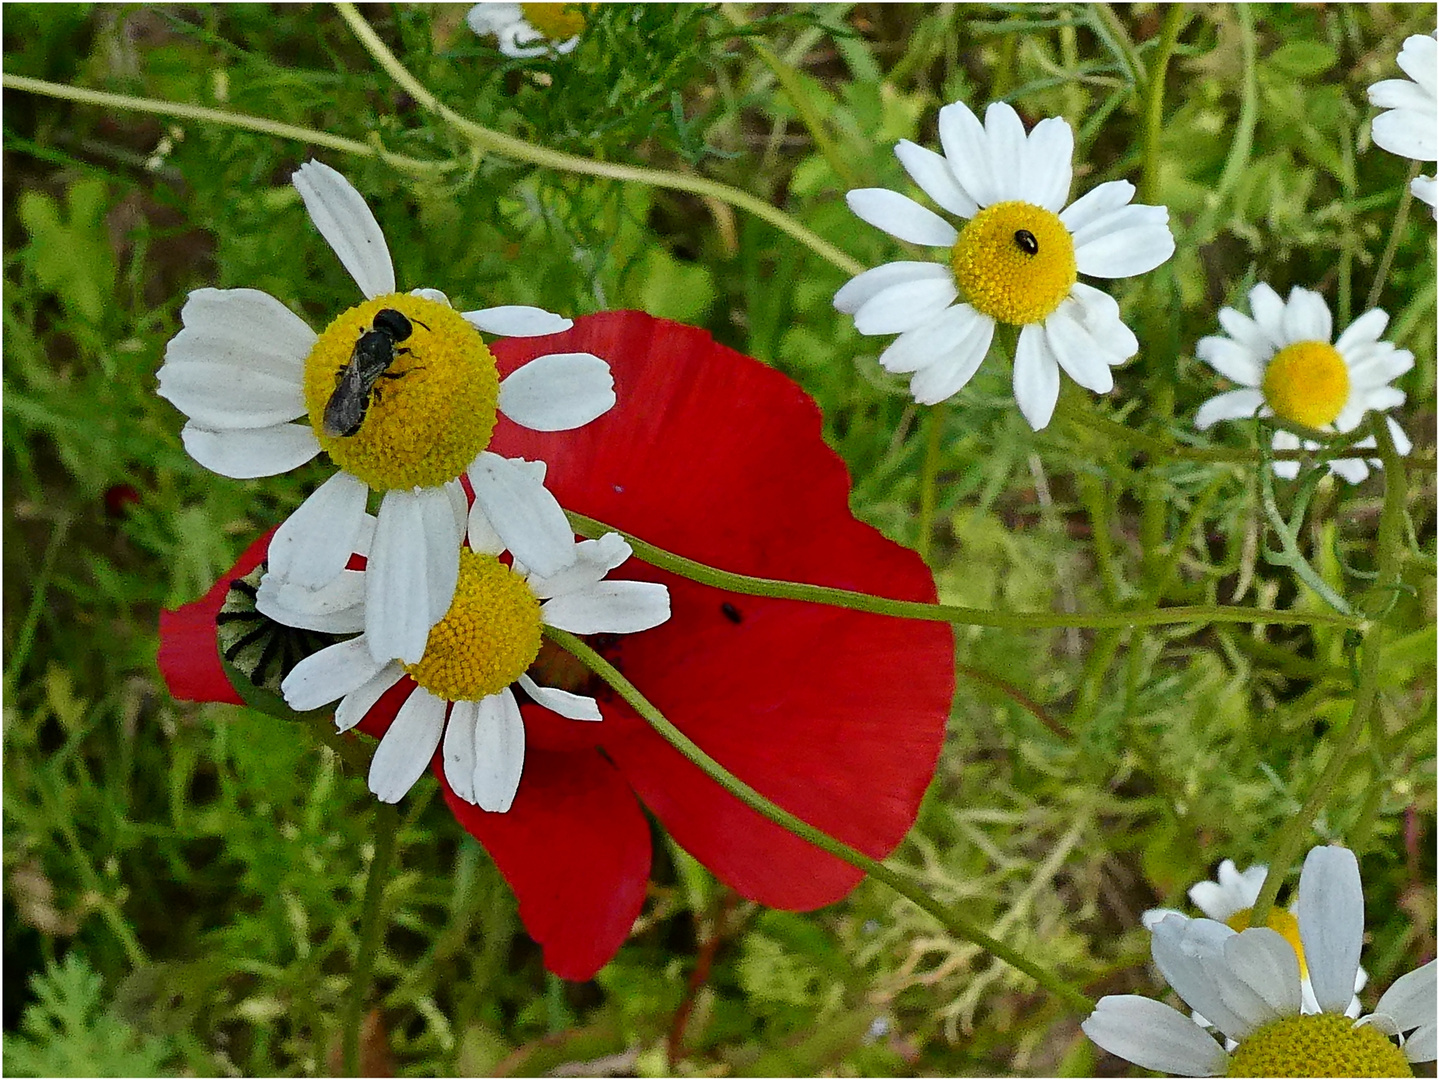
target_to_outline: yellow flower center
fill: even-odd
[[[493,556],[464,549],[460,554],[460,570],[454,601],[443,619],[430,630],[424,655],[417,664],[404,666],[408,674],[422,687],[444,700],[479,700],[498,692],[516,681],[537,658],[541,644],[540,603],[523,578]]]
[[[436,486],[456,478],[488,444],[493,431],[499,379],[495,361],[476,330],[447,304],[406,294],[390,294],[371,299],[339,315],[319,337],[304,365],[304,392],[308,418],[321,445],[338,466],[378,490]]]
[[[1293,948],[1298,959],[1301,978],[1308,978],[1306,962],[1296,917],[1287,910],[1272,907],[1266,919],[1266,926],[1280,934]],[[1246,908],[1237,912],[1225,921],[1228,926],[1238,932],[1242,932],[1250,927],[1252,908]]]
[[[1314,428],[1320,428],[1332,423],[1348,402],[1350,387],[1348,367],[1343,358],[1333,346],[1325,342],[1310,341],[1289,345],[1274,355],[1267,365],[1263,380],[1263,392],[1267,402],[1278,417]]]
[[[1348,1017],[1335,1014],[1316,1014],[1284,1017],[1263,1026],[1243,1040],[1231,1056],[1227,1075],[1233,1077],[1408,1077],[1414,1075],[1402,1050],[1371,1025],[1356,1026]]]
[[[565,41],[579,34],[585,27],[587,13],[595,6],[590,3],[521,3],[520,7],[527,22],[551,41]]]
[[[980,211],[963,229],[949,256],[955,281],[965,300],[982,313],[1004,323],[1018,326],[1042,321],[1058,307],[1078,279],[1072,236],[1055,213],[1019,200],[994,204]]]

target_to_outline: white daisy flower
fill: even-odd
[[[533,472],[486,450],[498,410],[520,425],[538,430],[566,430],[584,425],[614,406],[613,380],[607,362],[586,352],[539,356],[501,381],[480,333],[538,337],[569,329],[571,321],[538,308],[512,305],[459,313],[437,289],[396,293],[393,266],[381,229],[360,194],[332,168],[311,160],[293,178],[315,225],[359,286],[367,300],[341,314],[319,335],[277,299],[254,289],[202,289],[191,293],[182,311],[183,329],[168,343],[158,391],[189,417],[181,436],[187,450],[201,465],[233,479],[267,476],[293,469],[325,450],[340,469],[297,509],[274,536],[270,550],[288,560],[294,582],[316,589],[340,575],[360,534],[370,490],[382,493],[367,585],[367,638],[377,660],[419,661],[430,628],[444,615],[455,590],[461,535],[451,504],[463,505],[462,474],[509,549],[542,573],[555,574],[573,560],[573,534],[562,510]]]
[[[1312,848],[1303,866],[1297,903],[1298,929],[1320,1011],[1303,1012],[1299,960],[1284,936],[1264,926],[1239,932],[1218,921],[1167,916],[1153,928],[1153,959],[1166,980],[1189,1006],[1203,1013],[1234,1046],[1229,1051],[1171,1006],[1137,995],[1105,996],[1081,1026],[1088,1037],[1102,1048],[1144,1068],[1181,1076],[1412,1076],[1411,1064],[1436,1059],[1436,989],[1434,961],[1400,978],[1383,995],[1373,1013],[1356,1021],[1343,1012],[1351,997],[1364,934],[1363,897],[1357,861],[1349,850],[1335,846]]]
[[[1439,50],[1439,30],[1430,35],[1415,35],[1406,39],[1397,58],[1398,65],[1410,78],[1384,80],[1368,88],[1370,103],[1385,110],[1373,120],[1372,130],[1373,143],[1395,155],[1419,161],[1435,161],[1439,156],[1439,96],[1436,92],[1436,54]],[[1410,186],[1413,194],[1439,213],[1436,203],[1434,177],[1417,177]]]
[[[1200,881],[1188,890],[1189,899],[1209,919],[1224,923],[1237,932],[1249,928],[1252,909],[1267,877],[1267,867],[1258,864],[1240,873],[1233,860],[1225,859],[1220,864],[1216,881]],[[1320,1012],[1310,980],[1299,934],[1295,911],[1273,907],[1267,917],[1266,926],[1282,935],[1296,951],[1300,969],[1304,1013]],[[1158,908],[1145,911],[1141,916],[1144,926],[1152,931],[1167,917],[1189,918],[1185,913],[1173,909]],[[1367,983],[1367,974],[1361,966],[1356,972],[1353,997],[1345,1013],[1353,1018],[1359,1016],[1361,1007],[1357,994]],[[1208,1026],[1204,1017],[1196,1012],[1193,1020],[1202,1026]]]
[[[286,625],[332,633],[364,632],[305,658],[280,685],[288,706],[302,712],[340,700],[334,719],[340,732],[356,726],[391,688],[406,680],[411,687],[373,756],[369,776],[370,790],[384,802],[398,802],[425,770],[443,739],[443,767],[447,782],[460,798],[493,813],[510,809],[523,769],[525,737],[519,706],[511,688],[515,683],[536,703],[569,719],[596,721],[603,719],[594,698],[538,684],[526,673],[540,652],[543,624],[579,634],[628,634],[655,627],[670,618],[669,594],[664,584],[603,578],[631,555],[630,546],[616,533],[576,544],[570,565],[553,575],[540,575],[517,560],[508,566],[498,558],[506,548],[477,501],[468,511],[467,545],[459,554],[458,585],[446,615],[429,632],[427,645],[417,663],[375,659],[367,630],[367,570],[346,570],[327,586],[312,591],[286,577],[294,566],[287,555],[271,547],[268,571],[260,583],[255,607],[264,615]],[[543,463],[526,463],[526,468],[543,476]],[[362,534],[357,553],[373,549]]]
[[[894,151],[911,178],[938,206],[963,222],[961,229],[903,194],[881,188],[849,191],[847,203],[860,218],[907,242],[950,250],[942,262],[894,261],[859,274],[835,294],[834,307],[855,317],[856,330],[865,335],[900,334],[879,358],[886,371],[914,374],[909,389],[919,404],[935,404],[954,395],[970,380],[989,350],[997,322],[1020,326],[1012,377],[1016,402],[1035,431],[1047,426],[1057,400],[1061,367],[1079,385],[1102,394],[1113,389],[1112,368],[1137,353],[1138,341],[1121,319],[1114,298],[1076,279],[1080,275],[1115,279],[1146,272],[1166,261],[1175,250],[1166,207],[1129,205],[1136,188],[1126,180],[1103,183],[1065,208],[1072,180],[1073,132],[1063,118],[1042,119],[1028,135],[1015,109],[1002,102],[989,105],[983,127],[967,106],[958,101],[939,110],[938,125],[944,155],[902,140]]]
[[[1379,339],[1387,326],[1388,314],[1377,308],[1356,319],[1331,345],[1332,315],[1320,294],[1295,286],[1286,303],[1268,284],[1260,283],[1249,292],[1252,319],[1229,307],[1220,310],[1218,320],[1229,336],[1206,336],[1197,345],[1195,355],[1242,388],[1212,396],[1196,413],[1195,426],[1204,431],[1218,421],[1271,415],[1321,431],[1344,433],[1355,430],[1368,410],[1385,411],[1404,403],[1406,393],[1387,384],[1413,367],[1414,355]],[[1353,484],[1364,480],[1379,459],[1330,460],[1330,470]],[[1407,456],[1413,445],[1392,417],[1387,423],[1399,454]],[[1273,435],[1274,450],[1299,449],[1300,437],[1282,429]],[[1290,480],[1299,473],[1298,461],[1275,462],[1274,473]],[[1371,435],[1354,445],[1368,450],[1376,445]],[[1317,451],[1319,443],[1305,440],[1304,448]]]
[[[468,26],[479,36],[495,35],[501,53],[514,58],[528,58],[554,53],[563,55],[573,51],[585,26],[587,12],[594,5],[578,3],[530,3],[483,2],[473,5],[467,15]]]

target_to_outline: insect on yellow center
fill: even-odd
[[[559,42],[567,40],[579,34],[585,27],[587,14],[595,5],[584,3],[523,3],[519,5],[527,22],[551,41]]]
[[[1293,948],[1298,959],[1301,978],[1308,978],[1307,966],[1296,917],[1290,911],[1272,907],[1267,917],[1265,925],[1280,934]],[[1235,913],[1225,921],[1228,926],[1236,931],[1241,932],[1249,928],[1253,908],[1245,908]]]
[[[1055,213],[1020,200],[993,204],[982,210],[964,226],[949,258],[955,281],[964,299],[982,313],[1010,325],[1023,325],[1042,321],[1060,305],[1078,278],[1072,236]]]
[[[1371,1025],[1355,1026],[1353,1019],[1337,1014],[1315,1014],[1283,1017],[1263,1026],[1245,1038],[1230,1057],[1227,1075],[1234,1077],[1413,1077],[1413,1072],[1402,1050]]]
[[[455,598],[445,617],[430,630],[425,652],[419,663],[404,668],[418,684],[437,696],[450,701],[480,700],[504,689],[524,674],[539,654],[541,643],[540,603],[523,578],[493,556],[462,550]]]
[[[308,418],[323,449],[343,469],[377,490],[433,487],[456,478],[488,444],[494,427],[499,379],[495,361],[476,330],[447,304],[406,294],[391,294],[373,298],[339,315],[319,337],[304,365],[304,392]],[[350,434],[342,434],[325,424],[329,407],[331,420],[360,418]],[[331,404],[338,394],[344,399],[337,407]]]
[[[1348,402],[1350,390],[1349,371],[1344,359],[1333,346],[1325,342],[1309,341],[1289,345],[1275,354],[1266,367],[1262,388],[1267,403],[1278,417],[1311,427],[1321,428],[1333,422]]]

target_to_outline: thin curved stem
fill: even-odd
[[[382,899],[394,854],[399,824],[399,813],[395,805],[377,802],[375,825],[375,848],[367,876],[363,898],[358,953],[345,1004],[342,1025],[342,1040],[343,1076],[359,1077],[359,1048],[366,1003],[375,959],[383,932]]]
[[[1413,199],[1410,187],[1420,170],[1420,163],[1416,161],[1411,165],[1406,183],[1404,184],[1394,221],[1390,228],[1386,246],[1375,269],[1375,274],[1371,289],[1366,299],[1365,312],[1371,310],[1377,306],[1393,260],[1397,252]]]
[[[1351,629],[1365,629],[1369,622],[1361,617],[1322,612],[1294,612],[1206,605],[1082,614],[1035,613],[1007,613],[974,608],[889,599],[855,591],[752,576],[722,570],[667,551],[612,526],[577,513],[566,512],[574,531],[591,539],[613,531],[626,540],[640,560],[700,583],[740,594],[814,602],[864,612],[952,624],[1014,629],[1087,628],[1101,629],[1182,624],[1239,623],[1278,625],[1325,625]]]
[[[193,105],[87,89],[6,73],[0,81],[7,88],[85,104],[218,124],[308,143],[362,156],[378,158],[396,167],[415,174],[440,172],[459,167],[458,163],[447,161],[428,161],[388,152],[377,144],[365,143],[324,132],[246,114]]]
[[[1376,706],[1380,679],[1382,627],[1376,622],[1364,634],[1358,682],[1349,720],[1332,753],[1331,759],[1298,813],[1286,822],[1275,842],[1266,880],[1252,908],[1251,925],[1264,925],[1285,876],[1311,831],[1312,823],[1342,777]],[[1398,466],[1401,460],[1382,414],[1372,414],[1370,426],[1384,465],[1385,491],[1377,534],[1378,574],[1368,599],[1379,612],[1389,605],[1385,594],[1399,585],[1407,475]]]
[[[788,812],[728,772],[654,707],[619,671],[578,637],[550,626],[543,627],[546,636],[571,653],[602,679],[634,709],[662,738],[721,787],[758,814],[882,882],[923,909],[958,937],[977,945],[1026,974],[1079,1012],[1091,1012],[1095,1003],[1054,974],[997,939],[990,936],[929,895],[920,886],[882,862],[861,853]]]
[[[863,265],[817,235],[785,212],[747,192],[713,180],[657,169],[604,162],[541,147],[477,124],[444,105],[393,54],[351,3],[338,3],[336,9],[378,65],[421,106],[437,114],[479,150],[555,170],[650,185],[718,199],[750,213],[776,227],[840,269],[852,275],[863,271]]]
[[[1158,202],[1160,144],[1163,128],[1163,109],[1165,82],[1168,64],[1180,33],[1190,18],[1185,4],[1179,3],[1168,6],[1160,33],[1155,58],[1150,71],[1145,93],[1145,130],[1139,202],[1152,205]]]

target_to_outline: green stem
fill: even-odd
[[[662,714],[615,668],[577,636],[546,625],[544,633],[598,675],[666,741],[717,784],[756,813],[885,884],[923,909],[959,938],[974,943],[1024,973],[1079,1012],[1092,1012],[1095,1003],[1053,973],[991,936],[927,894],[924,889],[881,862],[866,855],[833,838],[774,803],[728,772]]]
[[[944,425],[944,404],[940,403],[929,408],[926,415],[926,444],[920,481],[920,502],[917,553],[928,564],[937,498],[937,480]]]
[[[798,72],[777,55],[758,37],[749,34],[746,39],[750,47],[772,73],[823,156],[837,176],[850,188],[862,186],[860,178],[850,161],[826,130],[824,119],[815,108],[813,100]],[[734,4],[721,4],[721,12],[737,28],[745,28],[747,21]]]
[[[1381,667],[1381,626],[1374,622],[1364,632],[1360,670],[1353,705],[1346,728],[1334,748],[1331,759],[1300,810],[1281,830],[1270,861],[1268,875],[1252,910],[1251,925],[1264,925],[1285,876],[1311,831],[1313,821],[1340,780],[1376,705]],[[1385,491],[1377,534],[1378,574],[1367,599],[1372,608],[1383,611],[1389,604],[1387,593],[1399,584],[1407,480],[1383,414],[1371,414],[1370,426],[1384,465]]]
[[[319,131],[237,112],[87,89],[6,73],[3,77],[3,87],[106,108],[121,109],[222,125],[304,142],[362,156],[379,158],[386,163],[414,174],[435,173],[458,167],[457,162],[427,161],[388,152],[377,144],[364,143]]]
[[[375,958],[383,935],[382,903],[384,891],[395,849],[399,823],[399,810],[392,804],[378,803],[375,824],[375,848],[368,872],[363,897],[358,951],[354,971],[346,1000],[342,1024],[343,1052],[343,1075],[354,1078],[360,1075],[360,1040]]]
[[[338,3],[336,9],[377,64],[421,106],[437,114],[480,150],[542,167],[615,180],[635,182],[720,199],[773,225],[840,269],[852,275],[862,271],[864,266],[798,222],[792,216],[751,194],[714,180],[656,169],[598,161],[541,147],[477,124],[444,105],[400,63],[351,3]]]
[[[1097,629],[1181,624],[1248,623],[1271,625],[1322,625],[1362,630],[1368,626],[1367,618],[1324,612],[1305,613],[1213,605],[1200,605],[1146,610],[1072,614],[1044,613],[1007,613],[967,607],[896,600],[848,590],[745,575],[726,571],[668,552],[629,533],[580,514],[566,512],[576,533],[593,538],[612,531],[626,540],[641,560],[689,579],[734,593],[813,602],[857,611],[952,624],[1014,629],[1083,628]]]
[[[1365,312],[1374,309],[1378,303],[1388,276],[1389,270],[1402,238],[1410,207],[1413,201],[1410,185],[1420,170],[1420,163],[1416,161],[1412,164],[1399,201],[1394,221],[1390,229],[1386,246],[1376,268],[1371,289],[1366,299]]]
[[[1213,237],[1220,214],[1225,210],[1228,199],[1244,174],[1252,149],[1259,108],[1257,68],[1257,43],[1252,12],[1246,3],[1233,4],[1238,29],[1243,62],[1243,76],[1241,106],[1226,162],[1215,190],[1208,198],[1206,209],[1190,234],[1193,244],[1203,244]]]
[[[1163,128],[1163,104],[1167,67],[1179,35],[1190,18],[1185,4],[1172,4],[1167,8],[1146,90],[1145,128],[1142,170],[1138,201],[1147,204],[1157,204],[1159,200],[1159,167],[1161,162],[1160,145]]]

